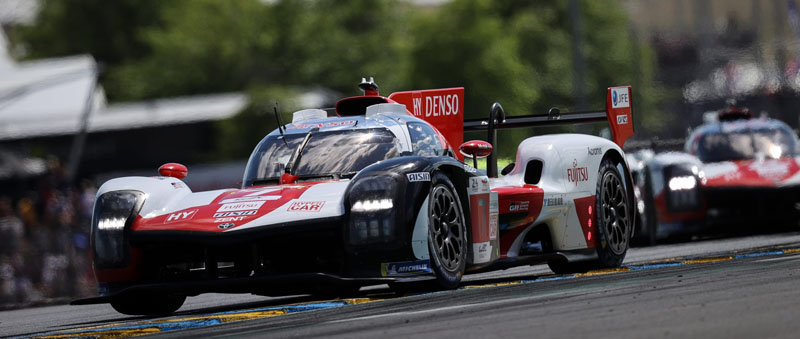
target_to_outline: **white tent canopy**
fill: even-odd
[[[102,87],[94,87],[96,63],[90,55],[84,55],[16,63],[7,56],[5,38],[0,32],[0,141],[14,140],[48,136],[67,135],[79,132],[90,92],[94,89],[92,108],[87,132],[95,132],[161,126],[227,119],[242,110],[248,103],[247,97],[240,93],[221,94],[164,99],[142,102],[107,105]]]

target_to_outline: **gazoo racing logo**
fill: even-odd
[[[572,168],[567,168],[567,177],[569,182],[574,182],[576,186],[581,182],[588,181],[588,167],[578,167],[577,159],[573,159]]]
[[[415,92],[412,94],[413,112],[414,116],[420,116],[431,117],[457,115],[459,111],[459,98],[458,94],[432,95],[427,95],[423,97],[420,92]]]

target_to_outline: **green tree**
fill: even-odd
[[[166,97],[241,90],[247,87],[253,79],[268,71],[268,61],[261,57],[275,40],[266,19],[267,7],[257,0],[223,1],[202,0],[190,1],[169,1],[160,12],[164,26],[146,28],[139,32],[151,51],[147,56],[110,71],[110,80],[105,86],[121,100],[138,100],[146,98]]]
[[[412,69],[412,84],[432,87],[462,85],[466,88],[467,119],[485,117],[492,102],[499,101],[509,115],[543,114],[550,107],[558,107],[567,112],[574,110],[572,34],[568,2],[539,0],[521,1],[455,0],[421,19],[414,34]],[[651,54],[634,43],[630,37],[627,18],[619,2],[611,0],[580,1],[580,13],[583,24],[583,53],[587,71],[583,78],[587,104],[593,108],[604,108],[606,86],[634,84],[634,99],[648,98],[653,91],[649,86],[652,80]],[[501,156],[512,157],[521,139],[532,134],[529,130],[516,130],[501,134],[499,149]],[[647,118],[654,101],[639,102],[634,100],[635,118]],[[556,129],[543,129],[538,134],[574,129],[568,127]]]
[[[141,39],[137,32],[144,27],[151,27],[160,25],[159,12],[163,2],[158,0],[41,0],[40,10],[34,25],[18,27],[15,31],[14,41],[20,42],[26,52],[26,58],[34,59],[88,53],[99,61],[112,66],[147,55],[150,51],[147,43]]]
[[[412,87],[431,88],[465,86],[465,113],[468,118],[485,117],[492,102],[501,101],[507,113],[525,114],[539,96],[540,90],[537,84],[533,80],[534,70],[521,59],[519,39],[508,32],[508,28],[503,19],[494,10],[492,1],[485,0],[475,1],[454,1],[444,5],[438,10],[421,16],[414,27],[413,34],[412,61],[410,73]]]

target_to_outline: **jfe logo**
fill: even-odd
[[[628,107],[630,106],[628,88],[619,88],[617,89],[612,89],[612,108],[617,108]]]

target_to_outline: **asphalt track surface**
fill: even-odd
[[[469,276],[458,290],[399,296],[393,294],[384,286],[363,289],[357,299],[317,300],[306,297],[267,298],[258,296],[210,294],[192,298],[174,315],[169,317],[135,317],[120,315],[107,305],[72,306],[64,305],[0,312],[0,337],[24,338],[61,337],[102,338],[154,335],[174,337],[301,337],[305,338],[446,337],[472,338],[503,337],[592,338],[698,338],[798,338],[800,331],[800,232],[722,239],[630,249],[623,268],[576,275],[554,275],[544,266],[530,266]]]

